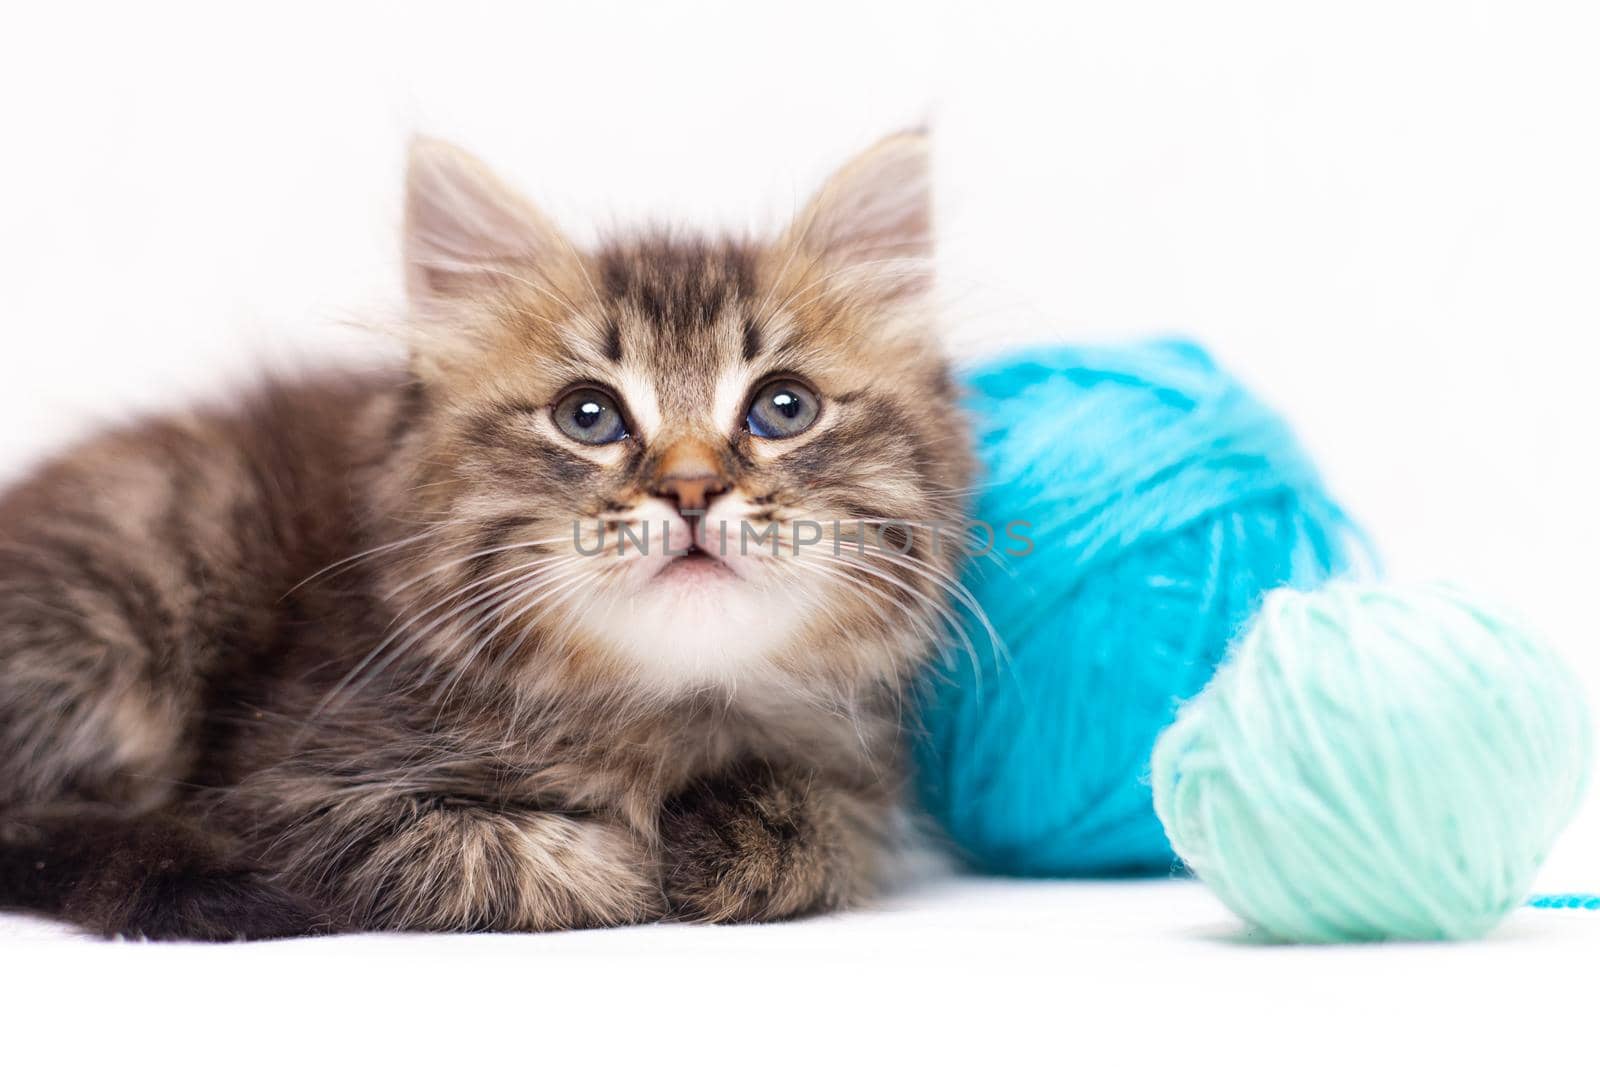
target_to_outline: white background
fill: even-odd
[[[774,227],[832,165],[886,131],[928,119],[936,129],[945,297],[953,344],[969,358],[1008,342],[1186,333],[1203,341],[1294,420],[1341,498],[1371,530],[1396,576],[1452,578],[1500,597],[1541,623],[1600,694],[1596,391],[1600,353],[1600,34],[1584,3],[1186,4],[831,4],[451,4],[48,7],[8,13],[0,46],[0,466],[6,474],[107,416],[219,394],[265,363],[364,358],[387,351],[380,328],[399,314],[395,231],[403,141],[413,129],[453,138],[479,153],[574,229],[662,217],[741,228]],[[870,1030],[884,1046],[988,1054],[1012,1045],[1088,1062],[1251,1050],[1299,1060],[1354,1047],[1525,1052],[1581,1032],[1600,916],[1519,916],[1490,944],[1426,949],[1266,951],[1228,942],[1229,922],[1197,886],[1061,887],[956,882],[923,888],[874,914],[758,931],[635,931],[538,939],[376,939],[215,950],[67,944],[45,926],[13,921],[0,928],[0,978],[74,1013],[104,999],[202,1053],[223,1029],[255,1048],[355,1031],[403,1048],[451,1053],[499,1041],[502,1054],[598,1056],[631,1039],[744,1061],[849,1045]],[[1600,891],[1600,808],[1592,804],[1547,867],[1544,888]],[[274,1006],[303,992],[317,1001],[300,1017]]]

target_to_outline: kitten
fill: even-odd
[[[545,930],[681,918],[716,922],[778,919],[848,906],[867,898],[881,873],[900,791],[903,696],[948,623],[959,549],[935,524],[959,524],[972,461],[956,393],[926,310],[931,245],[926,138],[911,132],[884,141],[833,176],[783,237],[768,244],[655,235],[617,239],[583,253],[476,161],[442,142],[418,141],[410,154],[404,239],[412,347],[407,367],[272,381],[228,407],[149,421],[94,439],[46,465],[0,499],[0,905],[63,917],[102,934],[184,939],[264,938],[336,930]]]

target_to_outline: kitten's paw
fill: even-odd
[[[264,877],[250,872],[161,873],[141,886],[116,925],[102,929],[103,934],[153,940],[249,941],[302,937],[336,932],[338,927],[307,902],[274,885]]]
[[[865,860],[836,794],[809,787],[805,779],[789,780],[763,764],[750,764],[718,778],[697,783],[668,801],[663,811],[664,879],[668,898],[677,917],[708,922],[766,921],[831,910],[853,903],[866,894]]]
[[[321,875],[321,880],[337,885],[335,895],[351,925],[362,929],[543,931],[623,925],[660,919],[666,909],[649,850],[626,830],[597,820],[550,812],[495,809],[470,803],[435,807],[395,825],[345,868]]]

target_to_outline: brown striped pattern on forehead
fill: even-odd
[[[718,380],[728,367],[744,360],[760,334],[752,317],[759,293],[758,254],[751,245],[739,241],[676,237],[659,233],[608,243],[594,255],[605,317],[617,340],[617,361],[639,369],[653,381],[665,423],[705,431],[712,429],[707,420]]]
[[[676,238],[667,234],[655,234],[607,245],[596,255],[604,296],[618,306],[638,314],[653,329],[668,339],[678,339],[711,325],[730,310],[737,312],[755,295],[757,283],[757,257],[748,245],[729,239],[718,241],[696,238]]]

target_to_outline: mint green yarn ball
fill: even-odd
[[[1591,721],[1579,687],[1550,647],[1516,623],[1451,588],[1338,582],[1315,591],[1275,590],[1207,687],[1186,705],[1155,745],[1151,766],[1155,807],[1176,854],[1236,913],[1271,939],[1296,942],[1463,939],[1482,935],[1525,900],[1536,872],[1581,799],[1591,765]]]

